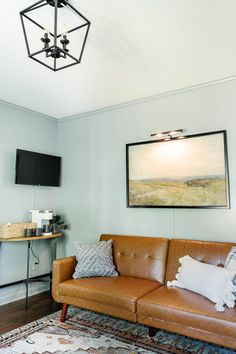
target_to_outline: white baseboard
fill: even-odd
[[[21,283],[16,285],[10,286],[6,288],[0,289],[0,306],[3,305],[22,299],[24,299],[26,295],[26,289],[24,284],[22,283]],[[49,284],[47,283],[33,283],[29,284],[29,296],[35,295],[43,292],[49,290]]]

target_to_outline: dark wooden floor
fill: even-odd
[[[50,292],[45,292],[40,294],[29,297],[28,308],[27,312],[25,306],[25,299],[19,300],[15,302],[1,306],[0,307],[0,334],[5,333],[28,323],[41,318],[47,315],[57,311],[61,309],[61,305],[54,302],[51,297]]]

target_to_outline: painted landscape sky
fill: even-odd
[[[129,180],[155,179],[167,178],[170,179],[180,179],[188,177],[215,176],[219,176],[224,177],[225,173],[224,154],[224,143],[222,134],[217,134],[213,135],[200,136],[192,138],[156,143],[136,145],[129,147]]]

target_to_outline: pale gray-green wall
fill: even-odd
[[[58,133],[59,141],[63,141],[60,147],[60,153],[63,157],[64,162],[62,187],[59,191],[59,207],[61,211],[65,212],[71,224],[71,229],[67,231],[66,254],[74,253],[72,242],[77,240],[86,241],[96,240],[101,233],[110,233],[136,235],[157,236],[224,241],[236,241],[236,225],[235,208],[236,192],[235,188],[236,174],[236,160],[234,156],[236,149],[236,107],[235,103],[236,81],[224,83],[177,94],[110,110],[75,119],[67,120],[59,123]],[[228,133],[228,142],[232,209],[228,210],[216,209],[164,209],[126,208],[126,167],[125,144],[135,142],[149,140],[152,132],[183,128],[190,134],[226,129]]]
[[[32,208],[51,208],[65,215],[70,224],[64,242],[59,245],[59,255],[74,255],[73,240],[89,241],[97,240],[101,233],[110,233],[134,235],[156,236],[225,241],[236,241],[235,233],[236,227],[235,207],[236,195],[236,161],[235,157],[236,145],[236,109],[235,102],[236,80],[216,85],[145,101],[99,112],[82,117],[57,122],[0,104],[0,129],[1,133],[0,148],[0,223],[23,221],[28,218],[28,210]],[[228,144],[231,196],[231,209],[149,209],[141,208],[135,209],[126,207],[126,168],[125,147],[126,143],[149,140],[150,134],[159,130],[165,130],[185,127],[187,134],[191,134],[226,129],[228,134]],[[62,186],[58,189],[42,187],[36,188],[34,198],[34,187],[14,185],[15,148],[19,148],[61,155],[63,159]],[[17,280],[25,272],[26,248],[22,245],[2,245],[0,252],[0,282]],[[0,303],[9,302],[24,296],[24,287],[20,285],[0,290]],[[44,273],[49,269],[48,244],[40,242],[35,250],[41,261],[39,273]],[[38,285],[31,289],[32,293],[44,290]],[[66,247],[64,253],[63,243]]]
[[[48,187],[38,187],[19,185],[14,184],[15,170],[15,164],[16,148],[41,152],[44,153],[56,154],[57,150],[57,124],[56,120],[49,120],[37,115],[2,104],[0,104],[0,209],[0,223],[29,221],[29,210],[34,208],[39,209],[50,208],[55,209],[56,205],[56,201],[57,189]],[[26,276],[26,260],[27,244],[25,243],[2,243],[0,246],[0,285],[22,279]],[[32,267],[29,268],[32,276],[49,272],[49,245],[45,240],[43,242],[35,242],[33,246],[35,253],[40,259],[40,263],[38,271],[32,271]],[[0,289],[0,305],[25,296],[25,286],[21,284],[10,288]],[[45,289],[45,285],[36,283],[31,286],[31,294]]]

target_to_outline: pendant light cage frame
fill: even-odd
[[[66,0],[40,0],[35,3],[21,11],[20,10],[20,15],[26,47],[27,49],[28,57],[50,69],[56,71],[64,69],[80,63],[83,55],[91,23],[87,18]],[[35,51],[31,51],[26,28],[25,24],[25,20],[29,21],[38,28],[45,32],[44,26],[43,26],[30,16],[33,12],[41,8],[47,6],[54,7],[54,31],[48,31],[48,33],[53,39],[53,45],[47,45],[42,49]],[[58,33],[58,11],[63,7],[72,10],[74,14],[84,21],[84,23],[74,27],[67,31],[66,34],[81,30],[83,28],[85,32],[82,42],[81,48],[78,57],[76,57],[70,53],[66,46],[61,45],[58,43],[62,43],[63,38],[66,38],[67,42],[70,43],[67,39],[62,33]],[[51,66],[45,62],[36,57],[41,54],[45,52],[45,58],[52,57],[53,61],[53,65]],[[74,62],[60,66],[58,66],[58,59],[69,59]],[[45,37],[47,41],[47,34]]]

